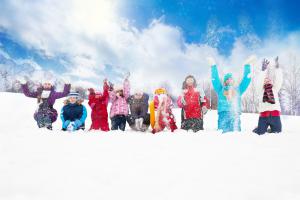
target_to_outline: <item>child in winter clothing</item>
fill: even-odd
[[[109,91],[108,93],[109,87],[107,82],[105,79],[103,87],[103,93],[93,91],[95,90],[91,88],[89,90],[89,100],[88,104],[89,104],[92,110],[91,116],[92,122],[90,129],[91,130],[96,130],[109,131],[108,118],[107,107],[109,99]]]
[[[84,105],[82,105],[83,100],[80,98],[78,93],[73,92],[69,94],[67,100],[63,103],[65,103],[61,111],[61,115],[60,115],[62,122],[62,130],[64,131],[68,130],[69,131],[75,131],[80,129],[84,130],[85,128],[85,121],[87,117],[87,111]]]
[[[223,133],[235,131],[241,131],[240,119],[241,111],[241,97],[248,87],[252,79],[249,76],[251,71],[249,66],[255,61],[255,57],[252,56],[246,60],[244,67],[244,74],[241,82],[238,87],[234,87],[234,81],[231,73],[224,75],[224,79],[222,84],[215,61],[211,58],[207,58],[211,66],[212,85],[218,96],[218,129],[223,131]]]
[[[123,86],[114,86],[114,90],[109,92],[109,96],[111,101],[112,102],[110,111],[111,125],[111,130],[116,130],[121,129],[119,130],[125,131],[126,123],[126,118],[128,114],[129,110],[128,109],[127,99],[129,98],[130,90],[130,84],[128,78],[125,78],[124,83],[123,81]]]
[[[255,87],[259,89],[259,109],[260,115],[258,123],[258,127],[253,131],[260,135],[261,135],[266,133],[269,126],[271,127],[271,133],[278,133],[282,131],[282,128],[280,116],[281,109],[278,94],[280,89],[283,81],[283,77],[282,70],[279,68],[278,57],[275,60],[275,66],[269,66],[269,61],[264,59],[262,66],[262,71],[258,74],[257,87]]]
[[[54,87],[50,82],[46,82],[40,87],[35,91],[30,91],[28,86],[28,82],[24,83],[26,84],[21,84],[21,86],[22,90],[26,97],[37,98],[38,106],[38,108],[34,114],[34,118],[36,121],[39,128],[41,128],[45,127],[50,130],[52,130],[52,123],[54,123],[57,119],[57,111],[53,108],[54,102],[55,104],[56,99],[62,98],[68,95],[71,85],[69,84],[65,84],[63,92],[56,92]]]
[[[139,91],[136,91],[134,95],[129,96],[128,102],[130,109],[131,115],[130,113],[127,117],[127,121],[130,127],[134,130],[143,132],[147,130],[150,124],[150,115],[148,112],[149,103],[148,105],[149,97],[149,95],[138,90]]]
[[[198,130],[203,130],[203,115],[207,113],[208,107],[207,100],[203,91],[202,95],[197,89],[197,85],[196,80],[193,76],[189,75],[190,76],[187,76],[183,84],[183,94],[178,98],[177,103],[179,108],[182,108],[183,113],[183,118],[181,124],[181,128],[185,130],[187,130],[191,129],[195,132],[200,131]]]
[[[160,88],[155,91],[154,102],[154,106],[157,112],[156,116],[155,117],[155,124],[153,129],[152,132],[154,134],[158,132],[163,131],[165,127],[166,127],[172,131],[170,132],[174,132],[177,128],[176,124],[175,117],[172,112],[173,104],[171,97],[168,95],[166,89],[162,88]]]

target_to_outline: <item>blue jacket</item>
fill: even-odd
[[[251,71],[250,69],[250,65],[245,65],[244,68],[244,73],[243,78],[239,86],[234,88],[234,89],[236,93],[235,97],[232,101],[228,101],[225,95],[224,94],[225,89],[220,79],[217,67],[216,65],[215,65],[211,67],[211,70],[212,84],[218,96],[218,113],[226,111],[226,112],[230,112],[241,113],[241,97],[248,87],[251,81],[251,79],[249,76]]]
[[[76,103],[75,104],[71,104],[69,103],[63,107],[61,111],[61,115],[60,115],[63,125],[65,122],[66,121],[73,121],[80,120],[81,124],[84,124],[87,117],[87,111],[85,106],[84,105],[80,105]]]

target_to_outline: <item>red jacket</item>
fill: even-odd
[[[108,116],[107,107],[109,99],[109,95],[108,91],[109,87],[107,84],[104,84],[103,89],[103,94],[97,95],[93,92],[89,94],[89,100],[88,104],[89,104],[92,110],[91,116],[92,120],[99,119],[107,118]],[[96,97],[97,96],[99,97]]]
[[[177,101],[178,106],[184,110],[185,119],[198,118],[202,118],[202,107],[206,107],[209,108],[209,105],[208,100],[205,96],[202,100],[201,97],[200,92],[195,89],[196,88],[190,87],[184,92],[183,96],[179,96],[178,100]],[[185,102],[183,105],[182,101],[182,99],[183,97]]]

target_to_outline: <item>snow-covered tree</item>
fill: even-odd
[[[294,55],[290,55],[289,57],[289,61],[288,65],[283,68],[284,72],[284,80],[282,89],[280,94],[282,107],[285,114],[294,115],[299,115],[300,113],[300,60]]]

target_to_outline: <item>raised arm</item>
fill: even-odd
[[[222,86],[223,87],[220,79],[218,70],[216,65],[212,65],[214,66],[211,66],[211,73],[212,83],[214,90],[218,93],[222,90]]]
[[[244,67],[244,72],[242,80],[239,86],[239,93],[242,95],[246,90],[250,84],[251,80],[250,73],[251,73],[251,69],[249,64],[246,64]]]
[[[148,105],[149,99],[149,95],[145,93],[144,94],[144,103],[142,111],[142,114],[140,115],[145,116],[148,112],[149,103]]]
[[[22,84],[21,87],[23,92],[25,96],[33,98],[37,98],[38,94],[38,92],[36,91],[31,92],[28,87],[28,83],[24,84]]]
[[[123,84],[124,94],[125,99],[128,99],[130,96],[130,83],[128,79],[125,79]]]
[[[279,91],[281,88],[283,81],[283,73],[281,69],[280,68],[276,68],[275,71],[275,79],[273,85],[273,87],[275,91]]]
[[[65,83],[63,92],[58,92],[54,91],[54,95],[53,93],[54,98],[58,99],[61,98],[65,97],[70,93],[71,85],[70,84],[66,84]]]
[[[87,111],[85,106],[83,106],[83,113],[80,119],[80,120],[83,125],[87,117]]]

